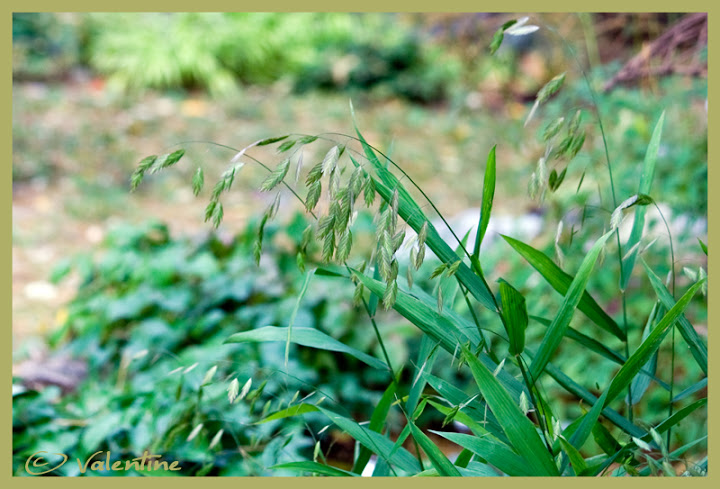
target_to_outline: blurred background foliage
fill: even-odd
[[[518,233],[553,257],[559,220],[565,227],[556,242],[567,258],[564,269],[575,270],[586,246],[607,224],[611,210],[603,143],[596,121],[597,109],[583,77],[594,87],[622,200],[636,192],[642,159],[654,125],[663,109],[667,115],[652,196],[668,211],[679,267],[689,267],[677,284],[683,288],[705,259],[696,240],[707,242],[707,79],[675,75],[643,78],[603,93],[602,86],[647,42],[657,37],[682,14],[543,14],[531,19],[542,28],[535,35],[508,38],[494,57],[486,50],[496,29],[512,16],[503,14],[149,13],[142,14],[14,13],[13,20],[13,218],[14,466],[20,469],[27,455],[41,449],[80,455],[106,449],[127,458],[150,446],[182,461],[190,473],[213,475],[262,475],[272,463],[312,457],[315,435],[325,427],[323,417],[306,416],[307,425],[286,423],[250,425],[263,412],[318,389],[356,418],[366,418],[389,380],[349,357],[297,347],[292,351],[289,377],[282,366],[283,346],[220,345],[230,333],[270,324],[285,325],[304,279],[294,262],[305,219],[291,210],[280,212],[288,232],[268,229],[267,259],[258,270],[250,261],[255,219],[270,201],[256,190],[263,174],[244,172],[225,202],[225,221],[215,234],[203,224],[204,200],[194,199],[188,182],[196,165],[205,165],[208,181],[219,174],[236,150],[267,136],[289,133],[351,132],[348,99],[352,98],[364,136],[398,160],[462,233],[477,220],[485,155],[497,143],[498,177],[494,215],[510,225],[493,229],[483,249],[483,267],[511,277],[539,316],[555,310],[558,298],[525,263],[491,235]],[[313,326],[362,351],[380,354],[366,316],[351,307],[352,286],[332,279],[315,278],[299,310],[297,323]],[[587,137],[583,150],[571,161],[551,160],[547,168],[568,171],[563,185],[540,202],[527,196],[529,179],[545,149],[540,136],[551,119],[569,117],[581,108]],[[155,177],[130,198],[127,178],[140,157],[180,145],[186,148],[189,165]],[[414,329],[390,312],[380,322],[393,358],[411,367],[419,342]],[[600,380],[610,378],[616,366],[578,349],[579,355],[559,353],[562,368],[573,378],[591,369]],[[637,345],[653,296],[647,282],[631,280],[630,318]],[[613,267],[600,267],[589,287],[609,314],[618,315],[619,305],[609,300],[619,280]],[[657,212],[648,213],[657,242],[644,257],[659,273],[669,270],[667,235]],[[538,88],[560,72],[568,72],[564,90],[523,127]],[[352,458],[352,446],[339,430],[328,429],[319,440],[338,465]],[[226,381],[236,376],[242,382],[252,377],[256,396],[231,405],[227,400]],[[695,439],[704,426],[704,412],[697,411],[677,434],[678,442]],[[664,391],[652,384],[646,419],[663,419]],[[37,374],[50,366],[76,374],[65,388]],[[707,306],[699,297],[687,314],[707,334]],[[690,383],[702,376],[680,355],[674,374]],[[441,378],[463,380],[448,356],[433,372]],[[564,402],[565,414],[578,415],[581,406],[550,384],[545,388]],[[216,364],[215,380],[202,388],[203,375]],[[535,323],[527,341],[539,339],[545,329]],[[415,281],[427,288],[431,265]],[[203,422],[200,435],[187,442],[191,428]],[[211,449],[207,448],[220,429],[225,432]],[[658,369],[670,369],[664,353]],[[309,150],[307,161],[323,157]]]

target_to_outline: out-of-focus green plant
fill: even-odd
[[[382,82],[385,90],[393,94],[424,102],[443,99],[453,76],[447,60],[438,66],[435,62],[438,56],[428,57],[409,29],[386,15],[337,13],[150,13],[144,14],[95,14],[91,15],[90,60],[92,67],[109,76],[112,84],[122,89],[197,87],[205,88],[215,95],[228,95],[238,88],[237,82],[263,84],[285,79],[301,90],[318,87],[371,89]]]
[[[298,215],[283,234],[285,247],[273,244],[278,226],[268,225],[265,246],[276,251],[276,260],[259,270],[250,259],[254,233],[242,233],[229,243],[213,235],[201,240],[172,239],[165,225],[121,226],[110,232],[100,254],[79,256],[57,266],[52,277],[57,282],[73,272],[80,280],[77,296],[64,308],[62,324],[49,339],[52,358],[68,358],[85,363],[88,377],[79,379],[72,392],[61,392],[54,386],[40,388],[33,379],[16,378],[14,384],[13,436],[14,474],[27,475],[24,468],[28,456],[40,450],[68,454],[72,460],[57,475],[79,475],[75,457],[84,458],[98,451],[111,451],[114,461],[140,457],[145,450],[181,464],[179,475],[268,475],[265,466],[312,455],[313,442],[309,435],[323,428],[322,419],[253,425],[258,416],[287,406],[292,399],[318,400],[324,396],[357,412],[370,409],[381,395],[372,391],[387,380],[383,372],[359,376],[347,373],[361,371],[362,362],[346,355],[297,347],[285,364],[283,344],[222,345],[228,335],[284,322],[293,313],[298,326],[316,328],[362,350],[373,351],[373,334],[353,326],[364,319],[342,302],[352,300],[353,287],[339,287],[335,280],[317,279],[298,309],[293,296],[302,285],[303,275],[298,271],[293,249],[300,246],[304,219]],[[188,439],[199,425],[197,435]]]
[[[13,55],[13,76],[17,78],[45,78],[65,75],[70,68],[78,64],[81,59],[81,34],[78,24],[78,18],[71,14],[58,14],[43,12],[25,13],[15,12],[12,17]]]

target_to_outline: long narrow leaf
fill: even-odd
[[[685,316],[681,315],[678,319],[677,326],[679,332],[687,344],[692,355],[705,374],[707,374],[707,348],[695,329]],[[674,302],[672,296],[663,283],[643,260],[644,269],[658,298],[665,308],[669,310],[673,306]]]
[[[599,341],[584,334],[579,332],[570,326],[564,334],[567,338],[577,342],[587,349],[603,357],[608,359],[617,364],[623,365],[627,359],[623,355],[615,350],[609,348]],[[640,371],[650,378],[668,392],[670,389],[669,385],[664,381],[645,369]],[[548,319],[536,316],[530,316],[530,318],[535,320],[546,327],[550,325],[552,321]]]
[[[529,465],[525,459],[514,452],[504,444],[489,437],[484,437],[458,433],[434,431],[433,432],[476,454],[504,473],[510,476],[531,476],[536,475],[530,469]]]
[[[463,410],[458,412],[458,420],[464,411],[472,421],[472,423],[465,423],[476,435],[480,436],[488,432],[504,443],[510,443],[495,416],[484,404],[476,399],[471,399],[468,394],[448,382],[425,372],[423,375],[427,381],[440,395],[445,400],[457,406],[464,405]],[[437,405],[431,401],[429,402],[442,413],[447,415],[449,411],[445,411],[443,407]],[[475,424],[482,427],[482,432],[478,432],[475,428]]]
[[[223,343],[248,343],[286,341],[289,334],[291,343],[318,349],[346,353],[374,368],[385,370],[389,368],[385,363],[369,355],[344,344],[316,329],[304,327],[296,327],[290,333],[286,327],[268,326],[234,334],[227,338]]]
[[[278,470],[282,469],[295,471],[303,473],[310,473],[327,476],[342,477],[353,476],[358,478],[358,474],[357,474],[335,467],[318,463],[313,461],[301,461],[299,462],[292,462],[280,464],[269,467],[270,470]]]
[[[429,336],[450,354],[454,354],[458,346],[470,343],[471,346],[476,347],[478,343],[477,330],[473,328],[465,329],[458,328],[456,323],[444,315],[439,314],[434,306],[416,296],[398,288],[397,296],[393,308]],[[514,399],[519,399],[520,392],[524,389],[520,382],[502,369],[498,374],[497,378],[510,393]],[[373,280],[356,270],[350,269],[368,289],[376,293],[382,293],[386,287],[383,283]],[[480,354],[479,359],[486,367],[494,370],[497,366],[486,354]]]
[[[488,156],[487,161],[484,178],[480,218],[474,247],[473,256],[477,259],[479,258],[480,248],[486,232],[489,223],[494,196],[496,181],[496,146],[493,146]]]
[[[625,290],[633,270],[638,253],[639,248],[637,245],[640,241],[644,228],[645,222],[646,206],[640,206],[636,208],[634,221],[630,237],[626,245],[626,249],[631,250],[627,257],[622,260],[622,270],[620,286],[621,290]],[[642,194],[649,195],[653,180],[665,115],[663,111],[656,125],[646,152],[644,163],[639,185],[638,194]]]
[[[703,389],[707,388],[708,383],[708,379],[706,376],[705,378],[685,389],[676,395],[672,400],[673,403],[677,402]]]
[[[528,317],[525,299],[522,294],[508,283],[501,279],[500,284],[500,291],[502,307],[502,313],[510,344],[509,351],[510,355],[520,355],[524,349],[525,339],[525,331],[528,324]]]
[[[708,399],[704,398],[696,401],[680,409],[664,420],[655,427],[655,431],[660,435],[676,425],[681,421],[698,409],[707,405]],[[652,436],[648,434],[641,438],[647,442],[652,441]]]
[[[576,307],[585,293],[585,289],[600,252],[607,239],[612,233],[608,232],[596,241],[583,260],[575,277],[571,282],[560,309],[549,327],[537,352],[534,360],[529,369],[532,379],[537,380],[559,345],[567,328],[568,328]]]
[[[428,457],[432,465],[437,471],[440,476],[452,476],[457,477],[462,475],[457,468],[453,465],[438,447],[438,446],[434,444],[430,438],[426,435],[411,421],[408,421],[413,437],[417,442]]]
[[[292,328],[296,319],[299,308],[308,288],[309,282],[312,277],[313,273],[312,271],[308,271],[305,278],[299,294],[298,295],[297,299],[288,324],[288,331],[286,343],[285,354],[285,367],[287,370],[289,358],[289,352],[291,340]]]
[[[501,235],[526,261],[531,264],[556,291],[565,296],[573,280],[572,276],[566,273],[555,264],[548,256],[528,245],[510,237]],[[586,290],[582,295],[577,308],[597,325],[623,341],[626,336],[617,324],[597,303]]]
[[[492,372],[479,361],[471,351],[464,347],[462,347],[463,355],[469,366],[479,388],[488,405],[495,415],[517,453],[526,459],[529,466],[535,475],[554,476],[558,475],[558,470],[552,458],[531,421],[524,414],[516,403],[495,377]]]
[[[587,465],[584,459],[578,450],[575,446],[563,437],[561,435],[559,439],[564,451],[568,456],[570,462],[576,475],[580,475],[582,473],[587,470]]]
[[[418,360],[415,374],[405,406],[406,412],[410,413],[414,412],[421,394],[426,384],[425,378],[423,375],[424,372],[431,372],[433,366],[437,355],[437,344],[431,340],[429,336],[423,334],[418,353]]]
[[[688,305],[695,294],[703,285],[705,278],[692,286],[668,312],[664,316],[653,330],[637,349],[630,357],[625,364],[615,376],[608,389],[608,395],[606,401],[606,405],[613,401],[627,386],[657,350],[665,337],[670,328],[677,320]]]
[[[590,404],[594,406],[598,398],[585,388],[581,386],[565,374],[557,367],[552,364],[548,364],[545,370],[557,383],[567,391]],[[611,422],[624,431],[632,436],[638,437],[642,437],[646,435],[646,431],[630,422],[616,411],[610,408],[606,407],[602,410],[602,415]],[[532,357],[532,353],[527,349],[525,353]]]
[[[368,428],[373,431],[380,433],[385,422],[396,393],[397,386],[397,382],[392,382],[385,391],[380,401],[373,411]],[[360,451],[353,467],[352,472],[357,474],[361,474],[371,457],[371,453],[368,448],[361,446]]]
[[[291,417],[299,416],[307,413],[319,411],[319,408],[313,404],[301,403],[272,413],[259,421],[255,424],[261,424]]]
[[[632,395],[630,402],[631,406],[637,404],[642,398],[650,384],[651,375],[638,375],[631,381],[630,391]],[[655,324],[656,319],[663,314],[664,310],[660,304],[656,302],[649,316],[643,331],[642,342],[646,339]],[[641,372],[650,372],[653,377],[657,371],[658,355],[657,350],[651,357],[649,361],[642,367]]]
[[[323,407],[318,408],[335,423],[339,427],[353,437],[356,441],[365,446],[387,462],[411,474],[414,474],[420,471],[420,466],[417,460],[404,448],[398,448],[393,451],[393,442],[387,438],[359,424],[353,420],[340,415]]]

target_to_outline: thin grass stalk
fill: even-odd
[[[672,236],[670,228],[664,216],[656,202],[655,206],[662,219],[668,234],[671,257],[671,265],[670,269],[671,277],[671,292],[673,300],[675,300],[676,292],[675,256]],[[675,354],[675,338],[676,328],[673,327],[671,335],[671,373],[669,395],[668,417],[672,416],[673,412],[674,386]],[[667,449],[670,449],[672,426],[668,430],[666,440]]]
[[[612,165],[608,145],[596,92],[593,88],[587,73],[580,63],[580,62],[572,47],[562,35],[550,26],[548,30],[558,36],[562,44],[569,53],[571,58],[577,66],[584,80],[590,94],[592,103],[595,109],[595,113],[602,139],[605,157],[610,183],[611,193],[613,201],[613,208],[617,208],[617,200],[612,169]],[[624,343],[625,357],[629,358],[630,354],[629,339],[629,325],[627,317],[626,291],[621,289],[622,306],[623,314],[623,331],[625,335]],[[615,232],[617,247],[617,255],[620,272],[619,283],[623,283],[622,248],[618,227]],[[632,388],[628,385],[627,401],[628,413],[628,420],[633,423]]]
[[[531,401],[535,409],[535,416],[541,428],[541,431],[543,435],[543,440],[545,443],[547,448],[551,455],[553,454],[552,444],[548,438],[549,431],[545,421],[545,417],[539,402],[536,400],[534,392],[535,387],[524,364],[524,360],[521,355],[517,355],[516,359],[525,383],[528,389]]]

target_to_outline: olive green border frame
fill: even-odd
[[[683,12],[708,11],[709,43],[714,44],[716,32],[716,13],[720,11],[720,4],[715,0],[657,1],[595,1],[581,4],[567,0],[556,0],[539,2],[511,0],[498,3],[458,0],[441,2],[399,0],[369,0],[351,3],[327,0],[243,2],[208,0],[201,2],[184,0],[169,2],[126,0],[122,2],[103,3],[80,0],[62,2],[9,0],[3,7],[2,52],[4,76],[0,85],[5,95],[1,103],[5,116],[0,124],[0,142],[7,159],[0,176],[0,182],[7,193],[0,192],[3,203],[2,226],[8,231],[0,240],[5,280],[1,282],[2,311],[9,320],[7,324],[12,325],[12,126],[12,12],[62,11],[304,11],[469,12],[473,11],[524,12]],[[0,408],[2,423],[2,449],[0,453],[1,478],[15,487],[38,487],[51,484],[55,487],[71,487],[98,482],[122,488],[132,480],[120,477],[99,479],[58,478],[54,479],[12,477],[12,399],[11,395],[12,329],[8,326],[4,334],[6,341],[5,399]],[[205,478],[203,483],[228,487],[259,487],[282,488],[289,484],[293,487],[333,487],[339,480],[335,478],[298,477],[294,478],[264,477],[260,478]],[[715,466],[710,464],[707,477],[678,479],[653,478],[635,479],[592,478],[582,480],[582,484],[599,485],[619,484],[626,487],[649,484],[656,488],[683,485],[697,487],[717,486],[720,477],[715,475]],[[541,478],[523,479],[497,478],[483,479],[452,480],[459,487],[476,487],[485,483],[507,487],[574,487],[579,481],[573,478]],[[417,488],[429,488],[446,482],[434,478],[372,479],[342,479],[342,485],[384,487],[407,486]],[[718,211],[720,195],[713,193],[720,188],[720,170],[709,167],[708,223]],[[145,478],[133,480],[147,487],[190,487],[196,482],[188,478]],[[708,87],[709,110],[708,135],[720,125],[720,110],[715,110],[715,98],[720,91],[710,83]],[[708,454],[713,457],[718,431],[714,416],[709,416],[708,426],[709,438]],[[708,226],[708,245],[713,250],[718,234],[718,227]],[[715,307],[710,307],[708,314],[708,331],[719,322]],[[709,77],[714,72],[718,57],[714,50],[709,50]],[[708,275],[713,278],[720,268],[711,257],[708,262]],[[709,304],[720,298],[720,292],[711,284],[709,288]],[[719,154],[710,137],[708,147],[709,155]],[[717,396],[711,386],[709,407],[714,407]],[[713,341],[709,343],[710,352],[720,350]],[[715,363],[710,361],[710,371],[716,371]]]

